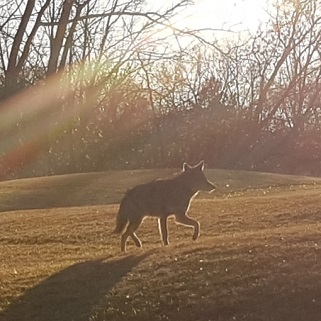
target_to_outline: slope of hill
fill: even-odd
[[[91,205],[103,205],[119,203],[126,189],[140,183],[149,181],[161,177],[169,177],[180,171],[179,169],[158,169],[156,170],[114,171],[106,172],[74,174],[14,180],[0,182],[0,212],[24,209],[36,209]],[[276,174],[238,171],[218,170],[207,170],[207,175],[210,180],[214,182],[218,189],[211,197],[221,197],[225,195],[245,192],[252,189],[274,188],[287,187],[301,185],[311,185],[321,183],[321,178],[280,175]]]
[[[0,186],[1,207],[0,220],[0,320],[48,321],[127,320],[301,320],[318,321],[321,313],[321,180],[312,178],[255,173],[208,170],[207,175],[219,188],[215,194],[201,193],[192,203],[190,215],[201,222],[201,238],[196,242],[191,241],[192,231],[169,220],[171,246],[162,248],[155,220],[146,218],[138,232],[143,244],[143,249],[137,249],[129,242],[127,255],[119,253],[119,236],[111,235],[119,201],[127,187],[158,177],[171,175],[172,170],[158,171],[130,171],[71,175],[2,182]]]

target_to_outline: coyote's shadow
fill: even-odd
[[[30,320],[37,321],[68,321],[72,320],[83,321],[87,321],[91,314],[92,310],[120,280],[145,258],[151,253],[147,253],[139,256],[128,256],[115,261],[109,262],[103,259],[83,262],[71,266],[48,278],[29,290],[23,295],[9,306],[4,312],[0,313],[0,321]]]

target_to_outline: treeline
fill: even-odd
[[[321,6],[319,1],[276,1],[270,8],[270,21],[258,27],[256,32],[230,33],[224,40],[193,30],[173,28],[170,23],[190,2],[186,0],[178,1],[169,7],[149,8],[144,1],[52,0],[30,0],[19,3],[12,1],[0,6],[0,175],[2,179],[31,176],[130,168],[179,167],[183,161],[196,162],[203,158],[209,167],[254,170],[313,175],[321,175],[320,95],[321,89]]]

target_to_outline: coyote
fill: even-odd
[[[130,235],[137,247],[142,247],[141,242],[135,233],[143,220],[147,216],[158,217],[159,229],[164,246],[169,244],[168,235],[167,220],[169,216],[174,215],[177,223],[189,226],[194,227],[193,240],[198,239],[200,226],[198,222],[187,216],[187,212],[189,208],[191,200],[199,191],[213,191],[216,187],[207,180],[203,172],[204,166],[204,160],[197,165],[192,167],[186,163],[183,164],[183,171],[179,174],[170,179],[158,179],[149,183],[139,185],[127,191],[121,202],[118,214],[116,220],[116,226],[113,233],[120,234],[125,228],[128,222],[127,228],[121,237],[121,251],[126,252],[126,241]]]

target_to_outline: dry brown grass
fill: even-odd
[[[127,255],[119,254],[119,236],[109,235],[114,226],[114,220],[120,198],[126,187],[155,177],[171,174],[170,170],[158,171],[117,172],[75,175],[4,182],[0,184],[1,209],[6,212],[0,213],[0,321],[19,321],[156,320],[265,320],[320,321],[321,310],[321,180],[317,179],[266,174],[222,171],[208,171],[208,176],[219,186],[219,192],[212,194],[200,194],[193,202],[190,215],[201,222],[201,237],[196,243],[191,240],[192,230],[169,222],[171,246],[165,248],[161,246],[155,219],[146,219],[138,231],[144,249],[138,249],[130,242]]]

